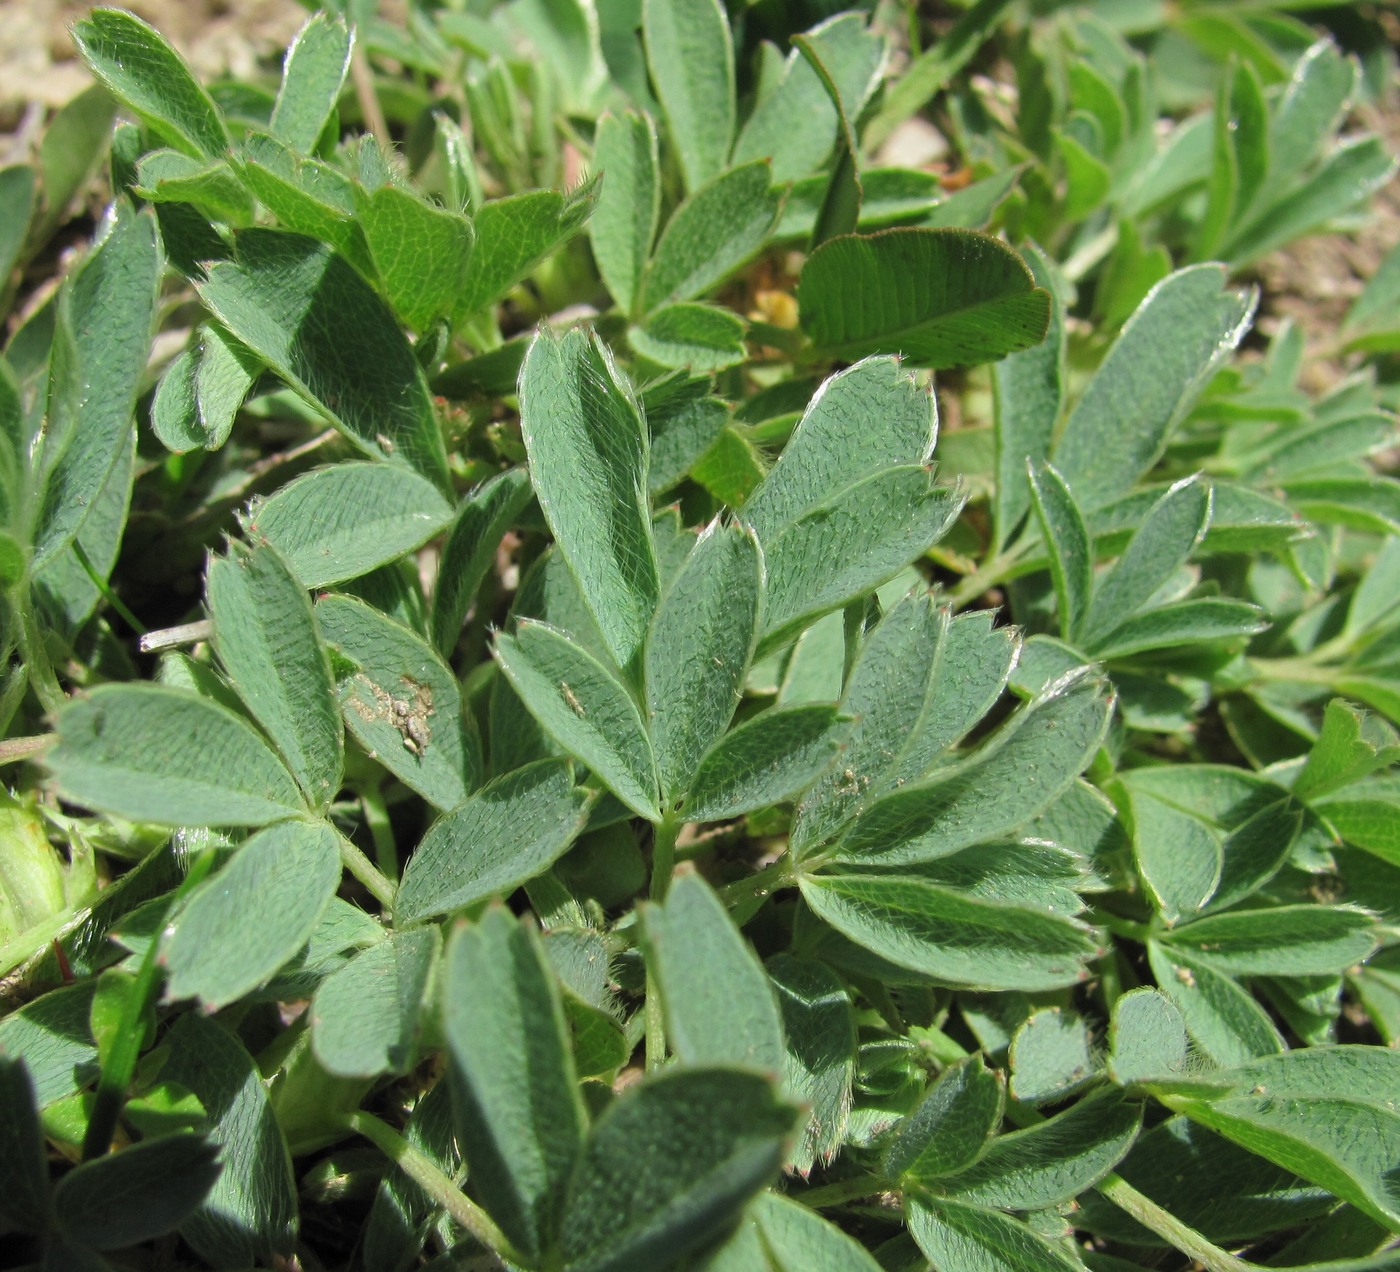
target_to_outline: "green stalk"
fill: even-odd
[[[389,880],[399,877],[399,866],[397,850],[381,785],[374,784],[367,787],[361,794],[362,811],[374,845],[378,870],[383,878]]]
[[[147,629],[111,589],[107,580],[97,571],[79,541],[75,538],[72,545],[76,557],[91,581],[107,603],[127,624],[139,636],[147,635]]]
[[[524,1266],[527,1262],[485,1212],[459,1189],[452,1179],[440,1170],[432,1160],[382,1120],[360,1109],[348,1117],[347,1126],[373,1143],[459,1225],[478,1241],[512,1264]]]
[[[55,673],[29,597],[17,598],[17,607],[20,624],[20,648],[29,676],[29,681],[46,713],[54,717],[65,704],[67,699]]]
[[[675,865],[675,846],[683,821],[673,810],[668,809],[655,827],[652,860],[652,865],[649,896],[654,901],[664,901]]]
[[[146,950],[123,1008],[121,1022],[101,1073],[82,1148],[83,1160],[91,1160],[107,1152],[115,1132],[118,1119],[131,1083],[144,1035],[142,1018],[157,990],[160,974],[158,959],[160,941],[151,940]],[[207,849],[193,861],[184,879],[175,892],[171,907],[171,913],[205,876],[214,864],[215,852]]]
[[[794,1197],[806,1206],[816,1209],[838,1205],[844,1202],[871,1196],[882,1191],[885,1186],[882,1180],[872,1175],[861,1175],[854,1178],[840,1181],[798,1194]]]
[[[658,1069],[664,1063],[666,1050],[664,1016],[659,989],[652,971],[648,969],[646,981],[645,1025],[645,1063],[648,1071]]]
[[[1096,1186],[1099,1193],[1182,1253],[1195,1260],[1208,1272],[1251,1272],[1254,1266],[1221,1249],[1140,1192],[1115,1173],[1111,1173]]]
[[[342,835],[338,836],[342,863],[357,880],[364,886],[386,911],[392,909],[396,888],[364,853]]]

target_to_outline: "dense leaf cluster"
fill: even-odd
[[[201,84],[163,37],[128,12],[94,9],[73,34],[99,84],[54,116],[33,162],[0,170],[0,298],[12,312],[0,369],[0,763],[0,1225],[7,1266],[129,1268],[172,1257],[210,1267],[508,1267],[541,1272],[1080,1272],[1269,1266],[1379,1272],[1400,1260],[1400,482],[1389,475],[1400,403],[1400,253],[1381,264],[1334,336],[1324,390],[1300,329],[1260,322],[1249,266],[1300,236],[1358,216],[1396,167],[1377,137],[1349,130],[1395,71],[1379,22],[1350,11],[1325,35],[1276,4],[970,4],[955,17],[697,0],[411,5],[405,30],[357,0],[306,22],[275,81]],[[57,229],[96,180],[106,207],[88,248],[56,287],[40,286]],[[897,158],[932,135],[961,157],[956,172]]]

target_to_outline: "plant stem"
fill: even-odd
[[[34,736],[11,738],[0,742],[0,765],[10,764],[27,759],[43,750],[56,741],[56,735],[51,733]]]
[[[648,1071],[658,1069],[665,1062],[665,1019],[659,989],[652,971],[648,968],[646,980],[645,1025],[645,1063]]]
[[[153,939],[147,947],[123,1007],[120,1025],[102,1068],[92,1111],[85,1134],[82,1149],[83,1161],[91,1160],[107,1152],[136,1066],[145,1032],[141,1022],[147,1005],[155,994],[160,975],[158,959],[160,941]],[[173,913],[180,903],[207,874],[214,864],[215,852],[206,850],[194,860],[174,895],[169,913]]]
[[[392,137],[376,90],[372,70],[358,44],[352,51],[350,63],[350,76],[355,95],[366,125],[371,134],[387,149],[392,145]]]
[[[720,887],[717,891],[721,900],[731,908],[754,896],[763,897],[795,881],[789,857],[785,855],[749,876]]]
[[[28,671],[29,681],[46,713],[53,717],[68,701],[55,673],[29,597],[19,599],[16,608],[19,612],[21,652]]]
[[[440,1170],[432,1160],[382,1120],[359,1109],[346,1120],[349,1128],[371,1141],[458,1224],[474,1238],[513,1264],[523,1265],[527,1262],[485,1212],[459,1189],[452,1179]]]
[[[1149,925],[1118,916],[1106,911],[1095,909],[1090,917],[1092,922],[1107,929],[1113,935],[1144,945],[1153,935]]]
[[[1286,657],[1282,658],[1252,658],[1248,660],[1249,667],[1263,680],[1272,681],[1284,680],[1321,685],[1331,687],[1345,674],[1341,669],[1318,664],[1312,657]]]
[[[1208,1272],[1249,1272],[1254,1266],[1221,1249],[1140,1192],[1119,1176],[1112,1172],[1096,1186],[1098,1192],[1182,1253],[1195,1260]]]
[[[1018,547],[1004,551],[969,575],[964,576],[948,595],[948,600],[954,609],[961,609],[990,588],[1002,582],[1006,571],[1022,554],[1022,549]]]
[[[155,652],[184,645],[192,645],[208,639],[212,634],[212,623],[206,619],[142,634],[138,641],[138,646],[142,653]]]
[[[840,1181],[801,1193],[796,1196],[805,1205],[816,1209],[837,1205],[843,1202],[870,1196],[881,1191],[885,1186],[882,1180],[872,1175],[862,1175],[854,1178]]]
[[[361,807],[374,844],[378,870],[386,880],[399,877],[399,867],[397,850],[382,790],[377,783],[366,788],[361,794]]]
[[[375,866],[363,852],[341,834],[339,840],[342,863],[350,872],[371,894],[385,911],[392,909],[396,888]]]
[[[650,899],[659,902],[664,901],[674,868],[676,841],[683,823],[679,815],[669,808],[656,825],[654,835],[650,889]]]
[[[80,564],[106,602],[127,624],[139,636],[146,635],[147,629],[111,589],[108,582],[93,565],[79,540],[75,538],[71,545]]]

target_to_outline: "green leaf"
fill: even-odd
[[[779,953],[768,960],[765,968],[777,994],[786,1044],[783,1088],[808,1108],[808,1116],[787,1164],[805,1176],[818,1161],[829,1163],[845,1141],[853,1097],[857,1050],[856,1020],[851,995],[833,971],[821,961]]]
[[[1134,853],[1142,879],[1157,909],[1170,925],[1199,912],[1213,896],[1220,882],[1223,863],[1221,836],[1208,822],[1184,809],[1135,790],[1130,781],[1125,784],[1129,793],[1127,808],[1132,821]]]
[[[191,693],[147,683],[97,686],[86,699],[71,702],[58,716],[59,745],[46,760],[65,796],[78,803],[129,818],[175,826],[257,826],[305,811],[293,778],[257,732],[239,716]]]
[[[881,1166],[887,1177],[927,1181],[958,1173],[977,1159],[993,1132],[1001,1125],[1006,1090],[998,1073],[988,1070],[979,1054],[949,1065],[912,1111],[899,1122],[882,1155]]]
[[[1148,610],[1121,624],[1097,644],[1093,654],[1100,660],[1118,658],[1152,649],[1217,641],[1237,641],[1242,644],[1244,638],[1267,629],[1269,624],[1260,608],[1250,603],[1208,596],[1174,603]]]
[[[1393,1166],[1400,1151],[1400,1118],[1389,1106],[1393,1098],[1394,1067],[1384,1048],[1317,1048],[1264,1061],[1231,1075],[1240,1084],[1217,1098],[1161,1097],[1172,1107],[1248,1149],[1324,1187],[1392,1230],[1400,1223],[1400,1199],[1396,1193]],[[1362,1065],[1368,1053],[1376,1053],[1376,1063]],[[1292,1064],[1296,1055],[1306,1058],[1303,1065]],[[1384,1084],[1374,1090],[1376,1077]]]
[[[441,655],[449,656],[456,644],[469,609],[475,603],[477,591],[492,566],[502,537],[527,505],[532,493],[526,470],[515,467],[488,480],[470,494],[459,507],[441,551],[428,626],[434,643]]]
[[[744,344],[745,322],[730,310],[699,303],[678,303],[666,305],[654,311],[642,325],[629,329],[628,342],[637,353],[665,367],[685,368],[697,373],[713,373],[743,361],[746,352]]]
[[[320,640],[308,595],[276,550],[264,545],[249,551],[234,547],[229,556],[211,558],[207,572],[207,603],[214,625],[214,644],[231,683],[275,744],[314,808],[326,808],[339,789],[344,765],[344,740],[327,653]]]
[[[1029,468],[1031,499],[1042,539],[1047,547],[1051,574],[1056,595],[1061,635],[1068,641],[1081,626],[1088,608],[1093,579],[1094,549],[1081,513],[1069,489],[1053,466],[1046,464],[1041,469]]]
[[[340,840],[328,824],[289,820],[264,829],[239,847],[229,863],[204,883],[192,896],[162,935],[161,961],[167,972],[166,996],[170,1001],[194,997],[207,1012],[218,1011],[268,982],[304,946],[330,902],[341,879]]]
[[[774,649],[819,617],[887,583],[950,530],[967,497],[961,488],[935,485],[933,472],[922,464],[884,469],[842,491],[831,502],[813,508],[770,539],[759,532],[769,576],[762,651]]]
[[[762,1193],[749,1208],[745,1226],[705,1264],[709,1272],[766,1272],[772,1270],[803,1269],[807,1272],[876,1272],[881,1267],[872,1254],[833,1222],[822,1217],[806,1205],[770,1191]],[[732,1246],[746,1238],[759,1261],[742,1268],[724,1261]]]
[[[543,512],[619,667],[628,669],[639,655],[660,591],[647,495],[647,439],[641,409],[631,389],[597,338],[576,330],[558,338],[543,328],[532,344],[520,376],[521,428],[529,456],[531,477]]]
[[[966,1272],[1079,1272],[1082,1266],[1076,1258],[1056,1247],[1021,1220],[981,1207],[941,1198],[916,1196],[906,1200],[906,1214],[910,1231],[924,1254],[934,1261],[934,1266]]]
[[[511,684],[536,719],[559,744],[589,767],[628,807],[652,821],[659,820],[656,771],[651,744],[637,705],[617,676],[562,631],[540,622],[521,620],[514,637],[499,632],[495,641],[495,655]]]
[[[589,805],[585,793],[575,788],[567,762],[544,759],[497,778],[433,823],[410,859],[395,899],[395,919],[401,926],[461,909],[493,896],[506,896],[556,862],[583,827]]]
[[[910,782],[923,776],[943,752],[961,740],[998,700],[1021,650],[1020,638],[1013,628],[995,625],[995,614],[990,611],[969,611],[951,620],[943,643],[940,666],[922,724],[899,765],[896,781]]]
[[[1092,1054],[1088,1024],[1077,1014],[1053,1006],[1036,1009],[1012,1036],[1009,1052],[1011,1069],[1010,1096],[1021,1104],[1038,1105],[1060,1102],[1069,1095],[1080,1090],[1095,1078],[1098,1067]]]
[[[302,27],[287,50],[281,83],[270,121],[271,132],[293,149],[310,155],[336,108],[349,67],[354,38],[343,17],[316,12]]]
[[[1294,976],[1322,975],[1345,970],[1369,956],[1376,949],[1375,920],[1367,913],[1354,909],[1316,905],[1287,905],[1252,911],[1237,911],[1200,918],[1163,936],[1163,943],[1170,949],[1183,948],[1207,960],[1211,965],[1228,974],[1245,975]]]
[[[7,294],[10,276],[22,253],[36,201],[36,170],[28,164],[14,164],[0,169],[0,271],[0,293]]]
[[[867,637],[848,678],[840,707],[854,722],[838,764],[832,765],[801,801],[790,837],[797,856],[805,856],[811,846],[824,842],[898,780],[900,766],[919,739],[934,700],[949,623],[948,612],[928,596],[915,593],[896,603]]]
[[[98,1053],[91,1034],[90,1017],[96,982],[90,977],[49,992],[19,1008],[0,1021],[0,1045],[7,1057],[24,1062],[32,1082],[35,1102],[41,1111],[60,1101],[71,1098],[99,1075]]]
[[[939,40],[923,51],[912,63],[884,101],[868,130],[866,144],[872,147],[884,144],[898,125],[917,113],[971,60],[989,37],[1010,0],[979,0],[965,10]]]
[[[760,485],[765,473],[763,458],[751,440],[733,426],[723,426],[707,449],[691,466],[689,474],[695,482],[721,502],[737,508],[742,506],[754,489]]]
[[[757,103],[737,138],[731,162],[736,165],[755,159],[770,159],[774,183],[792,182],[818,170],[830,156],[839,121],[830,93],[808,58],[795,48],[787,57],[781,80]],[[813,27],[804,38],[821,58],[851,119],[856,119],[878,83],[886,54],[885,40],[868,26],[864,14],[843,12]]]
[[[315,613],[324,637],[355,669],[339,674],[338,695],[346,726],[367,753],[440,810],[458,806],[481,778],[480,745],[465,715],[456,676],[419,635],[359,600],[332,595],[318,602]]]
[[[174,149],[160,149],[145,154],[138,163],[133,192],[155,203],[190,203],[211,219],[241,226],[251,222],[254,206],[246,187],[227,162],[193,158]]]
[[[668,1043],[681,1062],[690,1065],[733,1065],[764,1070],[774,1079],[783,1073],[785,1058],[783,1027],[774,991],[761,964],[710,887],[695,873],[683,873],[672,882],[664,904],[647,906],[641,913],[649,973],[655,978],[666,1012]]]
[[[217,1023],[195,1013],[185,1013],[164,1038],[169,1050],[161,1072],[161,1080],[180,1083],[198,1098],[208,1117],[207,1137],[218,1149],[222,1171],[198,1211],[181,1225],[181,1236],[207,1261],[223,1268],[246,1267],[290,1255],[297,1237],[298,1209],[290,1155],[254,1062],[237,1039]]]
[[[864,236],[847,234],[824,243],[807,259],[797,291],[803,327],[819,347],[850,359],[873,353],[901,353],[916,365],[940,368],[988,362],[1039,343],[1047,331],[1051,308],[1050,294],[1039,287],[1019,256],[999,240],[978,232],[953,229],[895,229]]]
[[[385,1176],[377,1190],[364,1231],[362,1255],[366,1272],[402,1272],[422,1250],[422,1227],[438,1210],[432,1198],[403,1172],[395,1170]],[[455,1176],[460,1166],[460,1156],[455,1143],[448,1081],[439,1080],[416,1102],[404,1129],[404,1138],[446,1174]]]
[[[35,595],[48,619],[56,623],[60,631],[76,633],[84,626],[102,597],[97,580],[107,581],[116,565],[130,509],[136,465],[137,437],[129,435],[106,479],[94,499],[71,545],[31,574]],[[7,567],[16,580],[25,565],[24,554],[16,541]],[[78,557],[79,548],[88,557],[86,566]]]
[[[804,704],[790,707],[774,707],[755,716],[719,739],[701,758],[686,793],[683,811],[686,821],[721,821],[790,799],[806,788],[835,757],[848,731],[850,722],[834,705]]]
[[[136,212],[124,200],[116,204],[91,251],[59,297],[47,428],[36,465],[42,473],[43,496],[33,537],[35,570],[71,544],[111,473],[126,453],[133,428],[132,413],[149,351],[162,264],[155,220],[150,211]]]
[[[1143,609],[1186,561],[1205,533],[1211,514],[1211,490],[1208,484],[1193,477],[1176,483],[1154,503],[1116,564],[1101,578],[1080,627],[1072,635],[1091,654],[1102,644],[1112,644],[1113,634],[1126,621]]]
[[[245,181],[259,201],[274,215],[284,228],[322,240],[334,247],[366,277],[372,277],[375,271],[358,222],[353,218],[356,210],[355,185],[348,177],[329,165],[297,154],[276,138],[255,131],[246,138],[240,160]]]
[[[604,179],[588,230],[599,273],[622,311],[633,312],[658,225],[660,209],[660,182],[657,135],[649,115],[628,110],[618,115],[608,112],[599,117],[592,161]]]
[[[947,983],[990,989],[1017,989],[1029,992],[1073,985],[1085,975],[1082,964],[1095,956],[1097,948],[1091,930],[1075,920],[1037,908],[976,899],[912,876],[843,874],[800,878],[802,894],[813,912],[855,943],[897,965]]]
[[[424,1000],[436,964],[441,943],[438,930],[430,927],[389,934],[387,939],[356,954],[349,962],[319,983],[310,1010],[312,1048],[319,1063],[330,1073],[342,1077],[374,1078],[384,1073],[404,1074],[413,1064],[422,1027],[421,1018]]]
[[[47,1227],[49,1208],[49,1183],[44,1141],[39,1119],[38,1101],[28,1067],[22,1059],[10,1055],[0,1051],[0,1214],[8,1226],[31,1232],[41,1232]]]
[[[472,224],[465,216],[437,207],[410,191],[395,185],[384,185],[368,194],[361,195],[358,219],[389,302],[402,320],[409,326],[422,332],[436,319],[450,314],[460,294],[468,287],[475,240]]]
[[[1142,1105],[1124,1101],[1119,1092],[1107,1091],[1084,1098],[1065,1111],[1037,1125],[997,1137],[972,1166],[941,1184],[946,1194],[966,1202],[1003,1209],[1027,1211],[1063,1204],[1102,1179],[1128,1151],[1141,1128]]]
[[[694,191],[723,171],[735,133],[736,101],[733,41],[724,7],[715,0],[642,0],[642,29],[652,83],[665,112],[671,140],[677,151],[687,190]]]
[[[394,316],[354,268],[325,244],[303,236],[255,228],[238,236],[236,260],[215,262],[197,288],[206,305],[230,331],[318,409],[360,449],[372,457],[408,467],[444,490],[448,485],[445,453],[423,372]]]
[[[51,115],[39,147],[38,156],[44,205],[37,220],[29,229],[29,247],[48,241],[78,192],[90,177],[109,146],[117,103],[102,85],[94,84],[82,91]]]
[[[1130,489],[1160,456],[1176,426],[1222,359],[1235,348],[1248,328],[1257,299],[1253,293],[1226,290],[1224,267],[1207,263],[1178,271],[1156,285],[1131,317],[1065,422],[1052,459],[1083,509],[1090,514]]]
[[[626,1272],[630,1269],[666,1266],[726,1232],[750,1198],[779,1174],[788,1137],[795,1128],[798,1111],[777,1099],[772,1084],[758,1074],[736,1070],[677,1067],[651,1076],[625,1090],[596,1121],[573,1174],[565,1204],[560,1251],[566,1272]]]
[[[166,142],[190,154],[217,157],[226,151],[230,142],[222,119],[210,96],[197,82],[183,59],[155,30],[133,14],[116,9],[95,9],[72,27],[73,38],[90,69],[115,96]]]
[[[1239,229],[1224,243],[1223,253],[1241,265],[1325,225],[1329,221],[1351,211],[1388,182],[1396,171],[1396,162],[1379,137],[1365,136],[1336,142],[1329,157],[1308,179]]]
[[[1095,754],[1106,730],[1113,703],[1105,681],[1085,672],[1062,677],[1019,711],[978,753],[916,786],[906,786],[877,801],[850,829],[836,847],[836,860],[901,866],[938,859],[973,844],[995,841],[1045,809],[1069,787]],[[998,799],[987,800],[987,791],[998,791]]]
[[[433,483],[397,465],[347,461],[311,470],[287,483],[266,499],[253,499],[242,522],[250,540],[270,544],[279,553],[304,588],[316,588],[357,578],[414,550],[447,527],[453,512]]]
[[[726,732],[748,674],[760,622],[764,579],[762,554],[753,533],[738,525],[723,525],[717,520],[706,527],[663,595],[647,638],[644,669],[648,720],[664,800],[674,802],[688,787],[704,754]]]
[[[1222,864],[1220,882],[1210,903],[1212,909],[1222,909],[1249,897],[1276,875],[1288,859],[1303,823],[1304,811],[1293,801],[1284,799],[1266,806],[1232,831],[1222,844]]]
[[[443,1023],[450,1058],[455,1118],[475,1194],[512,1243],[533,1262],[554,1243],[564,1189],[578,1157],[586,1123],[569,1048],[561,999],[536,931],[494,906],[473,926],[458,928],[449,943],[445,959]]]
[[[1282,1050],[1283,1042],[1263,1008],[1232,979],[1195,954],[1157,941],[1148,941],[1147,950],[1151,970],[1161,990],[1178,1009],[1197,1048],[1220,1066],[1229,1066]]]
[[[193,383],[198,419],[203,435],[202,445],[212,450],[222,447],[229,438],[237,415],[255,382],[262,366],[251,353],[238,344],[216,324],[205,324],[199,331],[199,359],[195,369]]]
[[[1352,303],[1347,313],[1343,328],[1349,348],[1367,351],[1385,352],[1400,347],[1400,243],[1389,251],[1366,283],[1361,293]]]
[[[1342,52],[1329,37],[1315,41],[1295,63],[1286,89],[1273,114],[1270,129],[1271,174],[1259,199],[1260,206],[1269,206],[1282,191],[1295,183],[1299,175],[1328,148],[1356,87],[1358,64]]]
[[[591,181],[566,194],[551,190],[530,191],[488,202],[475,209],[473,219],[477,243],[465,284],[454,309],[454,325],[458,325],[503,297],[516,284],[574,236],[590,216],[597,193],[597,181]]]
[[[1218,1244],[1235,1245],[1284,1229],[1303,1228],[1307,1233],[1327,1235],[1321,1217],[1336,1206],[1334,1198],[1266,1159],[1252,1154],[1185,1118],[1177,1115],[1141,1135],[1115,1172],[1183,1222]],[[1164,1240],[1128,1218],[1124,1212],[1101,1196],[1086,1194],[1079,1202],[1087,1227],[1096,1234],[1136,1245],[1163,1246]]]
[[[1114,1001],[1109,1035],[1110,1055],[1107,1068],[1114,1082],[1122,1086],[1129,1086],[1156,1078],[1173,1079],[1186,1074],[1189,1058],[1189,1041],[1184,1020],[1170,998],[1154,988],[1142,987],[1122,995]]]
[[[826,379],[813,397],[771,473],[744,506],[744,518],[765,542],[869,476],[889,467],[926,464],[933,452],[937,426],[933,396],[920,388],[894,357],[868,358]]]
[[[53,1223],[66,1238],[92,1249],[105,1250],[135,1245],[173,1231],[202,1204],[223,1168],[215,1159],[219,1148],[199,1134],[175,1134],[141,1142],[79,1165],[61,1179],[53,1193]]]
[[[1400,760],[1400,747],[1393,732],[1378,726],[1379,722],[1339,698],[1327,703],[1321,731],[1302,769],[1292,783],[1293,793],[1300,798],[1310,800],[1328,794],[1363,778],[1378,769]]]
[[[771,172],[766,161],[757,161],[729,170],[693,192],[671,215],[641,285],[640,311],[647,314],[671,302],[689,300],[710,291],[762,248],[774,231],[781,209],[781,194],[771,188]],[[708,6],[715,0],[695,0]]]

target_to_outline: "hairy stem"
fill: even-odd
[[[458,1224],[480,1242],[511,1263],[523,1265],[526,1261],[486,1213],[459,1189],[452,1179],[438,1168],[430,1158],[382,1120],[360,1109],[349,1116],[346,1124],[354,1131],[372,1142]]]
[[[1221,1249],[1140,1192],[1117,1174],[1110,1174],[1096,1186],[1099,1193],[1182,1253],[1195,1260],[1208,1272],[1248,1272],[1254,1266]]]
[[[364,853],[341,834],[339,840],[342,863],[357,880],[364,886],[386,911],[391,909],[395,894],[395,887]]]

